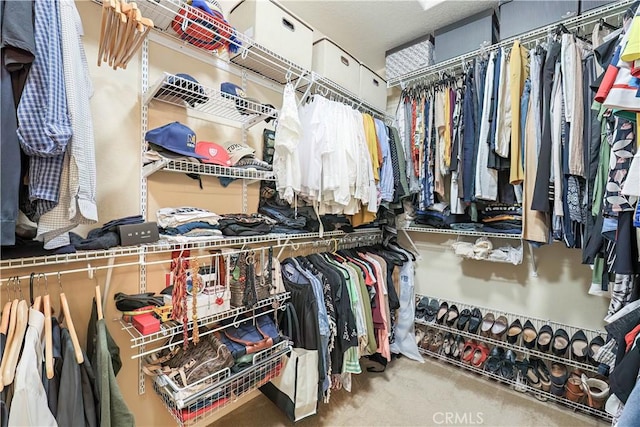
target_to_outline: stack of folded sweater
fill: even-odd
[[[481,210],[480,215],[483,225],[483,232],[489,232],[507,234],[522,234],[522,207],[518,204],[511,205],[507,204],[497,204],[499,203],[487,205]]]
[[[207,240],[223,237],[218,224],[221,216],[211,212],[205,209],[193,207],[180,207],[178,208],[161,208],[156,213],[159,230],[163,239],[174,242],[184,242],[196,240]]]

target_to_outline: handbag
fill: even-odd
[[[285,363],[281,376],[260,387],[260,391],[280,408],[293,423],[312,415],[317,413],[319,375],[318,370],[319,359],[318,350],[309,350],[301,348],[294,348],[284,363]],[[288,302],[284,317],[287,321],[285,333],[291,336],[299,335],[299,325],[294,306]]]
[[[218,332],[216,333],[221,342],[227,346],[235,360],[245,355],[253,354],[271,347],[275,344],[279,343],[282,339],[274,322],[269,316],[265,314],[253,319],[248,319],[235,326],[231,326],[225,329],[223,333]]]
[[[149,356],[147,364],[143,366],[143,370],[147,375],[154,376],[163,375],[171,379],[181,388],[188,388],[188,392],[196,392],[213,385],[214,373],[233,366],[234,360],[228,348],[211,333],[201,339],[198,345],[191,346],[185,351],[183,347],[178,345],[168,351]],[[208,377],[212,377],[205,381],[198,382]]]

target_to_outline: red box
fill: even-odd
[[[160,331],[160,321],[150,313],[146,313],[140,315],[134,316],[133,321],[133,325],[141,334],[146,335]]]

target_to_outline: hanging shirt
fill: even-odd
[[[489,147],[488,138],[490,125],[489,120],[491,97],[493,86],[495,62],[494,59],[495,53],[491,52],[488,63],[484,86],[484,96],[481,116],[476,168],[475,181],[475,198],[480,199],[493,201],[497,200],[497,170],[487,168],[489,152]]]
[[[14,391],[9,418],[9,426],[54,426],[58,425],[48,406],[46,394],[41,380],[42,372],[44,347],[43,343],[44,315],[37,310],[29,309],[28,326],[25,335],[21,356],[16,368],[14,384]]]
[[[562,38],[561,55],[561,64],[563,76],[563,92],[567,122],[570,123],[568,139],[569,161],[569,173],[576,176],[585,177],[584,160],[584,151],[583,132],[584,120],[583,87],[582,57],[580,50],[572,34],[563,34]]]
[[[380,171],[380,188],[382,201],[390,202],[393,201],[394,187],[393,168],[392,168],[390,152],[389,137],[385,123],[378,119],[374,119],[377,137],[380,144],[382,155],[382,165]]]
[[[513,123],[511,127],[511,145],[510,152],[511,156],[510,183],[515,185],[521,183],[524,177],[524,173],[522,163],[522,148],[520,132],[521,128],[519,123],[520,113],[520,103],[525,81],[528,76],[528,62],[526,49],[520,45],[520,41],[516,40],[512,48],[509,63],[509,71],[510,75],[509,79],[511,107],[511,111]]]
[[[43,0],[34,2],[34,23],[36,46],[36,56],[26,83],[17,112],[19,126],[18,135],[23,151],[30,157],[29,178],[29,199],[34,205],[34,217],[29,219],[37,221],[41,215],[49,211],[57,204],[59,199],[60,181],[64,155],[69,141],[73,133],[68,112],[64,77],[60,22],[60,12],[56,2]]]
[[[298,156],[298,147],[302,132],[302,128],[298,114],[294,89],[291,84],[286,84],[283,94],[283,101],[281,110],[279,114],[276,130],[274,149],[273,168],[276,178],[276,187],[281,198],[291,204],[296,193],[300,191],[301,185],[301,177],[300,164]]]
[[[512,120],[511,111],[511,94],[509,81],[510,75],[507,65],[507,54],[502,47],[500,81],[498,103],[498,113],[496,126],[495,147],[495,151],[498,156],[505,158],[509,158]]]

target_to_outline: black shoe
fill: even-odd
[[[448,357],[451,357],[454,343],[454,336],[450,333],[446,333],[444,337],[443,344],[442,343],[443,354]]]
[[[504,359],[505,351],[503,347],[495,346],[491,351],[485,363],[485,370],[494,374],[499,374],[500,369],[502,362]]]
[[[471,312],[469,309],[465,309],[461,312],[460,312],[457,324],[457,329],[463,331],[465,328],[471,317]]]
[[[448,313],[449,307],[447,302],[442,302],[440,305],[439,309],[436,316],[436,322],[442,324],[446,318],[446,314]]]
[[[551,346],[551,342],[553,338],[553,332],[552,328],[548,325],[544,325],[538,332],[537,341],[537,345],[538,349],[542,352],[548,352]]]
[[[418,319],[424,319],[426,314],[427,314],[427,309],[429,304],[431,300],[427,297],[424,297],[420,299],[416,305],[415,312],[415,318]]]
[[[433,322],[435,318],[439,308],[439,304],[438,300],[434,298],[435,299],[431,299],[426,309],[425,321],[429,322]]]
[[[520,335],[523,331],[523,328],[521,323],[519,319],[517,319],[513,322],[512,322],[507,331],[507,342],[514,344],[516,343]]]
[[[523,338],[522,340],[525,347],[529,349],[533,349],[535,347],[538,336],[538,334],[534,326],[531,321],[527,320],[524,325],[522,333]]]
[[[504,378],[508,380],[513,380],[514,376],[514,369],[516,365],[516,353],[509,349],[506,352],[500,368],[500,375]]]
[[[552,351],[555,355],[559,356],[563,356],[566,354],[570,341],[569,336],[564,329],[557,329],[553,337],[552,344]]]
[[[572,359],[579,362],[583,362],[587,360],[588,344],[588,340],[583,330],[578,330],[572,337],[570,342],[571,346],[571,355]]]
[[[459,316],[459,312],[457,307],[455,306],[457,305],[451,305],[447,313],[447,315],[445,321],[447,325],[451,327],[455,323]]]
[[[596,366],[600,365],[599,364],[594,358],[594,357],[597,352],[605,343],[604,339],[600,336],[598,335],[589,343],[588,352],[588,359],[590,363]]]
[[[472,311],[471,316],[469,320],[468,332],[475,334],[477,333],[480,327],[482,320],[482,315],[481,311],[477,308],[474,308]]]

